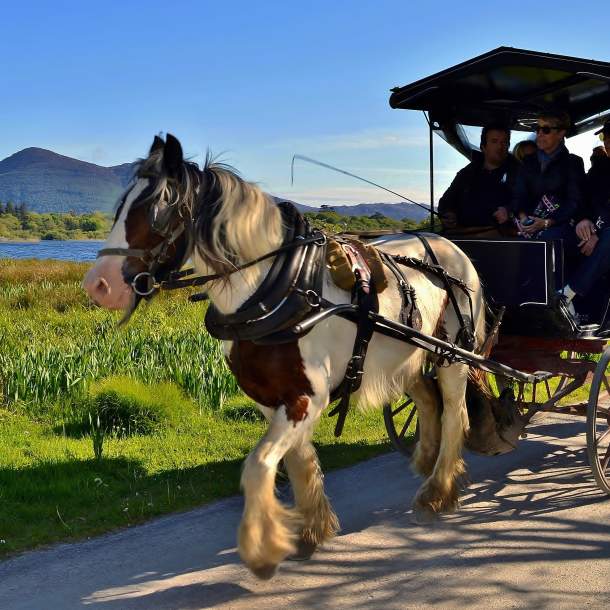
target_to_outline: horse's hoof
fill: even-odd
[[[270,580],[275,574],[277,570],[278,565],[269,564],[255,567],[249,567],[255,576],[261,580]]]
[[[309,560],[317,548],[317,544],[312,542],[301,539],[297,542],[297,548],[295,553],[286,558],[289,560],[294,561],[302,561]]]
[[[439,520],[439,514],[427,508],[418,507],[414,507],[411,520],[414,524],[419,525],[431,525],[435,523]]]

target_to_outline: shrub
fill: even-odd
[[[175,385],[168,383],[149,385],[128,377],[109,377],[91,386],[84,402],[81,417],[82,429],[90,429],[90,421],[100,422],[98,427],[105,431],[120,435],[149,434],[178,422],[181,414],[193,408],[192,404]]]
[[[234,421],[251,422],[264,421],[263,415],[253,403],[242,396],[238,396],[231,400],[219,411],[225,419]]]

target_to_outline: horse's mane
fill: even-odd
[[[282,222],[279,210],[270,197],[255,184],[244,180],[235,169],[228,165],[214,160],[208,153],[203,169],[202,183],[197,203],[193,216],[195,224],[196,250],[203,261],[217,273],[225,274],[233,270],[238,263],[254,259],[278,247],[282,240]]]

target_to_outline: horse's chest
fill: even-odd
[[[257,345],[249,341],[238,341],[233,343],[228,359],[228,364],[239,384],[246,394],[261,405],[273,408],[285,405],[288,419],[296,422],[306,418],[309,399],[313,394],[312,386],[306,374],[303,360],[297,342],[268,346]]]

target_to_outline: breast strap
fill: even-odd
[[[299,337],[292,331],[292,327],[319,305],[319,296],[322,292],[325,246],[325,242],[306,242],[301,246],[292,248],[279,254],[275,258],[268,273],[253,295],[245,301],[235,313],[223,314],[211,303],[209,307],[205,319],[206,328],[211,335],[217,338],[227,340],[248,340],[260,344],[273,344],[294,341]],[[310,237],[313,233],[308,223],[292,204],[282,203],[280,207],[286,228],[285,243],[296,242]]]

